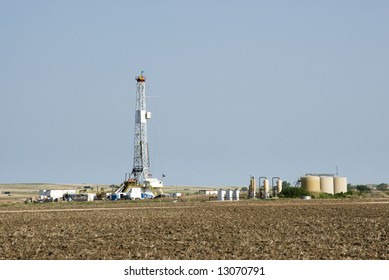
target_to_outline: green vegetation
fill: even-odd
[[[377,185],[376,189],[380,191],[387,191],[389,190],[388,188],[388,184],[382,183],[378,185]]]
[[[366,186],[368,185],[357,185],[356,188],[360,193],[371,192],[371,190]]]
[[[314,195],[313,194],[313,198],[324,199],[330,199],[345,198],[353,196],[353,195],[352,191],[347,191],[349,192],[343,193],[344,192],[333,194],[325,193],[321,193]]]
[[[300,187],[286,187],[281,192],[279,197],[284,198],[299,198],[303,196],[311,196],[312,198],[319,199],[332,199],[345,198],[352,197],[354,192],[350,191],[349,191],[345,193],[330,194],[326,193],[315,193],[311,194],[306,190]]]
[[[283,181],[282,184],[282,189],[286,189],[287,188],[292,187],[292,186],[289,182],[285,181]]]
[[[298,187],[286,187],[285,189],[284,187],[279,196],[279,197],[286,198],[298,198],[303,196],[307,196],[310,194],[305,189]]]

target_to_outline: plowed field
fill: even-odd
[[[81,207],[76,203],[58,207],[52,205],[39,207],[16,206],[0,208],[0,259],[52,259],[56,260],[77,259],[235,259],[389,259],[389,200],[349,201],[316,201],[284,200],[286,201],[221,202],[142,204],[124,203],[90,204]]]

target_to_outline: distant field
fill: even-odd
[[[58,184],[36,183],[31,183],[25,184],[19,183],[21,184],[0,184],[0,203],[14,202],[22,202],[29,198],[33,197],[37,198],[39,194],[39,190],[62,189],[71,189],[82,190],[85,186],[89,186],[93,187],[93,191],[103,188],[109,191],[109,185],[85,184]],[[204,187],[182,186],[167,186],[163,188],[163,192],[168,193],[179,192],[185,195],[198,193],[199,190],[204,189],[217,189],[214,187]],[[222,187],[223,188],[230,188],[232,189],[237,187]],[[219,190],[221,187],[217,187]]]
[[[83,187],[87,185],[90,186],[96,186],[98,185],[78,184],[58,184],[36,183],[25,183],[21,184],[0,184],[0,203],[9,202],[22,202],[28,198],[34,197],[37,198],[39,194],[39,190],[58,189],[83,189]],[[103,185],[102,185],[99,187],[108,187]]]
[[[105,201],[85,203],[16,204],[0,207],[0,259],[36,259],[49,260],[82,259],[206,259],[350,259],[389,259],[389,198],[375,199],[314,200],[265,200],[230,202],[185,202],[185,200],[171,201]]]

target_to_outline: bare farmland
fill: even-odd
[[[70,204],[34,206],[27,205],[0,207],[0,259],[174,259],[389,259],[389,204],[387,199],[373,200],[327,200],[307,201],[293,200],[271,201],[243,201],[232,203],[209,202],[189,203],[116,203]]]

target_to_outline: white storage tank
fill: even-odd
[[[320,193],[320,177],[318,176],[303,176],[305,177],[301,177],[301,187],[311,193]]]
[[[232,201],[233,199],[233,191],[231,190],[227,190],[226,193],[226,200],[228,200]]]
[[[334,178],[331,176],[321,176],[320,179],[320,189],[322,193],[334,194]]]
[[[270,180],[266,179],[264,181],[264,198],[269,198],[269,181]]]
[[[277,195],[281,193],[282,189],[282,181],[283,180],[279,179],[277,181]]]
[[[218,200],[220,201],[224,201],[225,191],[223,190],[219,190],[218,193]]]
[[[240,190],[237,189],[233,191],[233,200],[238,201],[239,201],[240,194]]]
[[[347,177],[334,177],[334,193],[342,193],[340,192],[346,193],[347,191]]]

